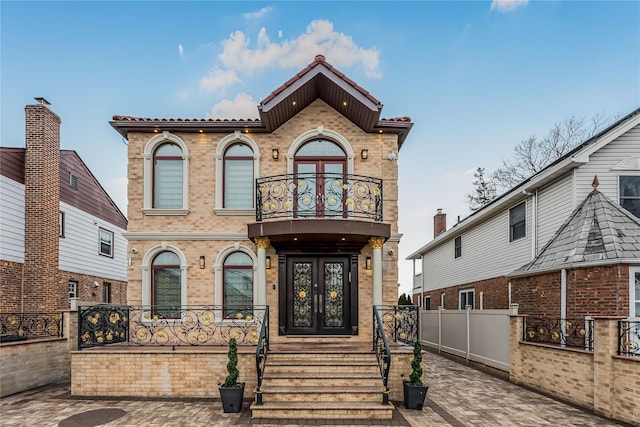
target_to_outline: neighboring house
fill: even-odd
[[[293,336],[352,337],[351,342],[371,342],[372,305],[397,303],[397,247],[400,237],[397,227],[397,154],[412,126],[409,118],[381,119],[382,103],[318,56],[314,61],[258,104],[260,120],[163,119],[114,116],[111,125],[129,141],[129,226],[126,236],[132,261],[128,271],[128,304],[133,305],[186,306],[209,305],[225,306],[225,317],[235,317],[239,308],[266,305],[270,306],[272,343]]]
[[[640,244],[638,220],[640,216],[640,108],[588,140],[538,173],[447,230],[445,214],[439,211],[434,218],[434,239],[407,258],[414,261],[414,298],[424,309],[460,309],[469,306],[475,309],[491,309],[508,308],[510,304],[519,304],[520,313],[554,317],[579,317],[593,315],[640,316]]]
[[[82,301],[118,303],[126,303],[126,273],[127,265],[126,242],[122,236],[127,227],[127,220],[75,151],[60,149],[60,118],[48,108],[46,100],[37,97],[40,104],[26,106],[26,148],[0,148],[0,309],[4,312],[40,312],[69,309],[72,297]]]

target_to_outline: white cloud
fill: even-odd
[[[214,105],[209,113],[207,113],[206,118],[221,119],[253,119],[258,118],[258,111],[257,106],[259,102],[255,100],[249,95],[245,93],[239,93],[233,100],[225,99]]]
[[[528,0],[492,0],[490,10],[496,10],[500,12],[504,12],[504,13],[513,11],[520,7],[528,5]]]
[[[182,57],[183,57],[183,50],[184,52],[183,46],[182,44],[178,44],[178,48],[179,56]]]
[[[213,68],[210,72],[208,76],[204,77],[200,80],[200,87],[205,90],[210,91],[223,90],[233,84],[240,83],[241,81],[234,69],[223,70],[218,68]]]
[[[243,14],[243,17],[248,20],[252,20],[260,18],[264,16],[270,12],[275,8],[272,7],[265,7],[255,12],[251,12]]]
[[[332,23],[326,20],[316,20],[311,22],[303,34],[292,40],[285,39],[278,43],[270,40],[265,27],[261,28],[254,48],[250,47],[250,41],[246,34],[240,31],[233,32],[223,43],[223,51],[220,56],[225,68],[236,70],[240,73],[251,73],[261,69],[270,68],[300,68],[312,62],[317,54],[323,54],[329,63],[339,68],[353,67],[360,64],[368,77],[380,78],[379,65],[379,50],[372,48],[367,49],[358,46],[350,36],[335,31]]]

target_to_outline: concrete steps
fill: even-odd
[[[320,350],[308,351],[287,348],[273,349],[269,353],[262,386],[262,404],[252,403],[252,418],[297,419],[391,419],[394,407],[391,403],[383,404],[383,389],[375,354],[368,347],[352,348],[326,346]]]

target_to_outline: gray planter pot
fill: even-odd
[[[223,412],[228,413],[237,413],[241,411],[243,399],[245,384],[244,382],[239,382],[237,387],[227,387],[219,386],[219,390],[223,407]]]
[[[428,386],[416,386],[411,384],[405,380],[403,380],[404,398],[404,403],[407,409],[413,409],[422,410],[428,389]]]

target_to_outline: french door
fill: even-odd
[[[340,256],[302,257],[293,256],[287,258],[287,290],[286,307],[280,307],[287,311],[287,334],[323,335],[348,334],[350,327],[350,269],[349,257]]]

